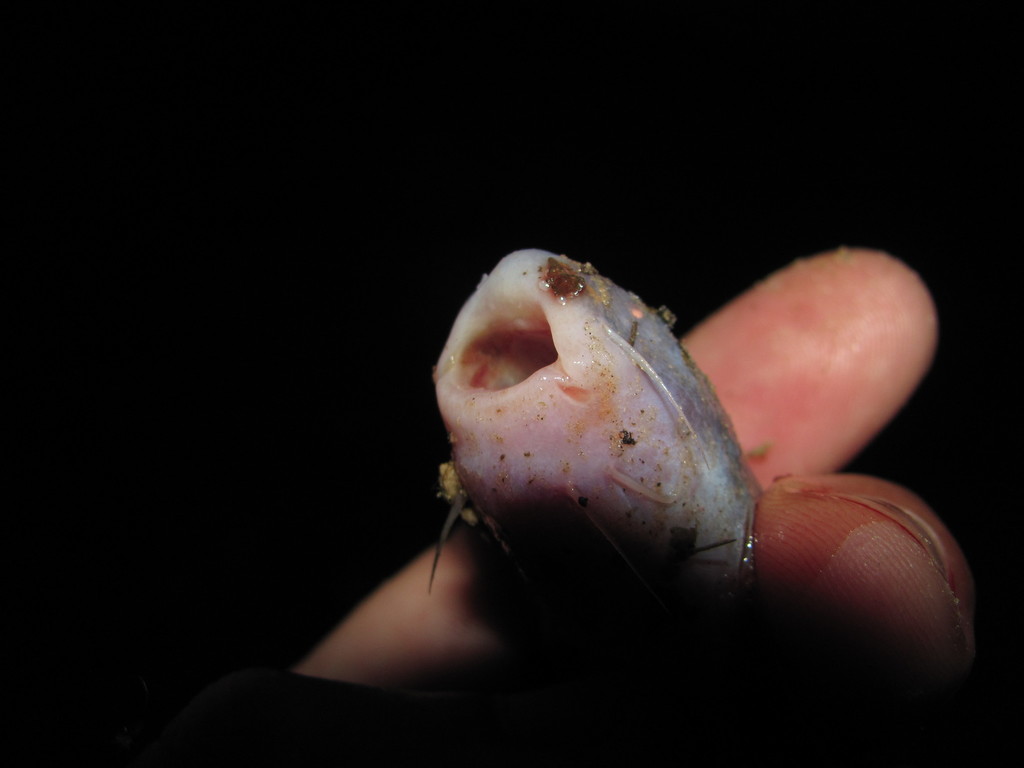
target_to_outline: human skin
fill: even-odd
[[[755,607],[767,629],[762,643],[775,643],[807,670],[820,670],[841,684],[872,684],[895,696],[931,696],[953,689],[968,673],[973,659],[973,582],[966,560],[952,536],[924,500],[892,482],[863,476],[836,474],[902,407],[930,366],[937,340],[937,313],[926,287],[915,273],[887,254],[861,249],[842,249],[792,263],[752,287],[692,330],[683,340],[692,356],[712,381],[764,490],[755,515]],[[431,592],[426,591],[434,552],[427,550],[366,598],[293,669],[303,674],[377,686],[419,688],[482,686],[519,657],[519,636],[499,607],[514,599],[498,553],[465,528],[448,541]]]

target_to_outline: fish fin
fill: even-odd
[[[468,497],[465,493],[460,491],[453,496],[450,510],[443,525],[436,548],[430,574],[430,578],[428,584],[428,594],[430,594],[432,587],[442,549],[448,538],[456,522],[462,515],[463,510]]]
[[[583,511],[589,521],[613,548],[631,570],[642,585],[654,599],[666,615],[672,615],[667,606],[651,585],[644,577],[614,539],[597,520],[585,508]]]
[[[698,450],[706,466],[710,467],[702,438],[691,425],[682,407],[665,384],[662,378],[654,369],[646,358],[636,350],[634,346],[613,329],[609,324],[604,326],[611,340],[616,343],[648,378],[652,382],[666,404],[677,416],[677,427],[684,438],[686,433],[693,434],[696,438]]]

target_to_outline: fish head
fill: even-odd
[[[589,615],[676,614],[736,592],[749,552],[749,525],[756,488],[739,455],[728,421],[709,385],[673,337],[667,312],[654,310],[585,263],[539,250],[522,250],[505,257],[481,283],[459,313],[435,370],[438,405],[449,433],[454,467],[477,515],[530,579],[578,612]]]

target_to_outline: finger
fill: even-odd
[[[970,570],[957,544],[929,507],[919,497],[892,483],[857,475],[782,478],[763,493],[755,521],[755,551],[759,609],[800,666],[823,672],[830,679],[882,687],[900,695],[929,694],[948,689],[966,676],[974,656],[973,622],[974,588]]]
[[[410,687],[419,689],[467,687],[480,678],[495,681],[504,674],[512,674],[516,659],[513,649],[523,645],[522,628],[531,624],[517,621],[518,612],[527,610],[509,561],[496,557],[492,547],[474,531],[462,526],[454,531],[444,548],[443,559],[428,593],[435,550],[428,548],[364,600],[293,669],[302,674],[369,685]]]
[[[835,471],[853,457],[902,407],[930,365],[936,344],[937,324],[935,309],[927,289],[916,274],[899,261],[878,251],[842,249],[790,264],[751,288],[699,325],[684,340],[688,350],[713,383],[762,484],[783,473],[812,474]]]

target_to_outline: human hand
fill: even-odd
[[[714,384],[764,490],[755,519],[756,627],[750,629],[754,659],[736,659],[735,680],[761,679],[755,687],[764,692],[783,677],[826,686],[833,696],[855,691],[899,700],[948,692],[968,673],[973,657],[973,584],[968,566],[955,541],[923,500],[895,484],[864,476],[830,474],[848,462],[899,410],[930,366],[938,328],[931,298],[917,276],[896,260],[872,251],[842,250],[792,264],[759,283],[694,329],[684,340],[689,351]],[[302,674],[375,686],[473,690],[506,688],[530,669],[528,689],[561,680],[555,667],[539,662],[532,642],[530,606],[521,599],[506,563],[471,531],[462,530],[447,543],[431,593],[427,589],[433,552],[427,551],[373,593],[294,669]],[[686,643],[657,653],[692,654]],[[616,676],[605,663],[591,674],[601,677]],[[679,704],[680,717],[690,710],[685,701]]]

